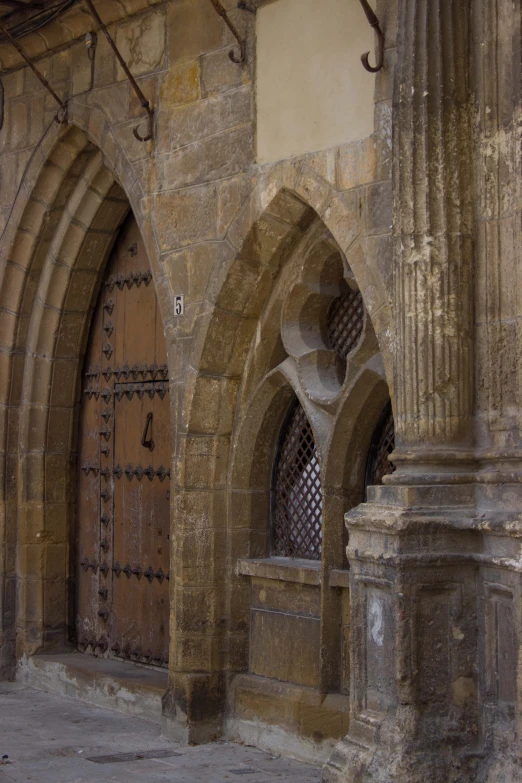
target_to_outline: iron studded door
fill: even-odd
[[[170,454],[169,389],[163,330],[148,261],[135,219],[131,216],[123,227],[107,268],[92,324],[84,371],[80,424],[79,459],[76,628],[79,649],[94,654],[105,654],[160,665],[168,663],[169,621],[168,581],[169,577],[169,514]]]

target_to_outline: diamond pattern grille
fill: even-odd
[[[274,485],[274,510],[273,545],[274,555],[317,560],[321,557],[322,528],[322,494],[319,462],[311,426],[301,405],[297,402],[291,410],[283,429],[275,466]]]
[[[394,423],[391,405],[389,402],[382,414],[375,432],[368,459],[367,478],[367,485],[381,485],[385,476],[395,471],[395,466],[387,459],[394,449],[395,442],[394,431]]]
[[[346,290],[332,302],[328,314],[327,324],[328,340],[331,348],[337,352],[344,361],[358,342],[362,333],[364,322],[364,306],[361,293],[346,285]]]

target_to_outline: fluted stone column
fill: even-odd
[[[399,0],[399,40],[394,102],[394,233],[396,237],[394,280],[394,306],[396,330],[395,400],[394,411],[398,449],[394,460],[432,461],[453,451],[460,453],[472,444],[473,386],[473,247],[472,243],[473,195],[473,142],[471,120],[470,65],[470,0]]]
[[[397,445],[393,460],[399,468],[383,487],[370,488],[368,502],[347,514],[351,591],[351,706],[350,733],[337,747],[323,773],[323,781],[357,783],[461,783],[478,780],[482,751],[477,604],[477,571],[481,540],[475,515],[474,402],[474,294],[473,205],[474,191],[470,32],[472,0],[399,0],[398,60],[394,91],[394,231],[395,235],[394,298],[396,334],[394,411]]]

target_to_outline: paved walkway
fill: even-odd
[[[33,690],[19,684],[0,682],[0,756],[9,755],[0,765],[0,783],[190,783],[281,783],[320,783],[320,769],[297,762],[275,757],[253,748],[225,742],[195,747],[181,746],[161,738],[158,726],[150,722],[90,706],[83,703]]]

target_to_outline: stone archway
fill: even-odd
[[[75,457],[80,368],[101,272],[123,219],[130,209],[128,191],[135,202],[138,195],[133,178],[116,176],[108,161],[115,153],[113,148],[107,156],[77,126],[49,132],[27,171],[13,210],[13,234],[3,237],[2,246],[5,262],[0,299],[2,378],[2,413],[6,421],[5,571],[8,575],[5,593],[9,602],[2,657],[7,674],[11,671],[15,659],[39,651],[66,647],[73,617],[71,546],[74,517]],[[168,285],[160,273],[150,228],[140,215],[139,209],[134,209],[147,245],[155,286],[159,294],[160,311],[167,312]]]
[[[366,302],[387,366],[391,367],[390,347],[392,338],[390,307],[383,281],[364,255],[364,224],[354,200],[340,198],[326,184],[303,166],[301,170],[284,164],[258,186],[232,222],[223,242],[222,264],[209,284],[197,321],[183,401],[183,429],[178,439],[178,460],[176,510],[175,571],[171,589],[175,624],[171,631],[171,666],[168,692],[164,701],[165,721],[174,735],[195,742],[207,740],[221,731],[227,688],[227,673],[244,667],[244,655],[237,660],[229,642],[236,632],[244,636],[244,628],[234,629],[227,585],[234,578],[234,554],[229,535],[233,512],[227,495],[235,411],[247,352],[257,333],[258,322],[283,263],[313,222],[320,217],[349,261]]]

